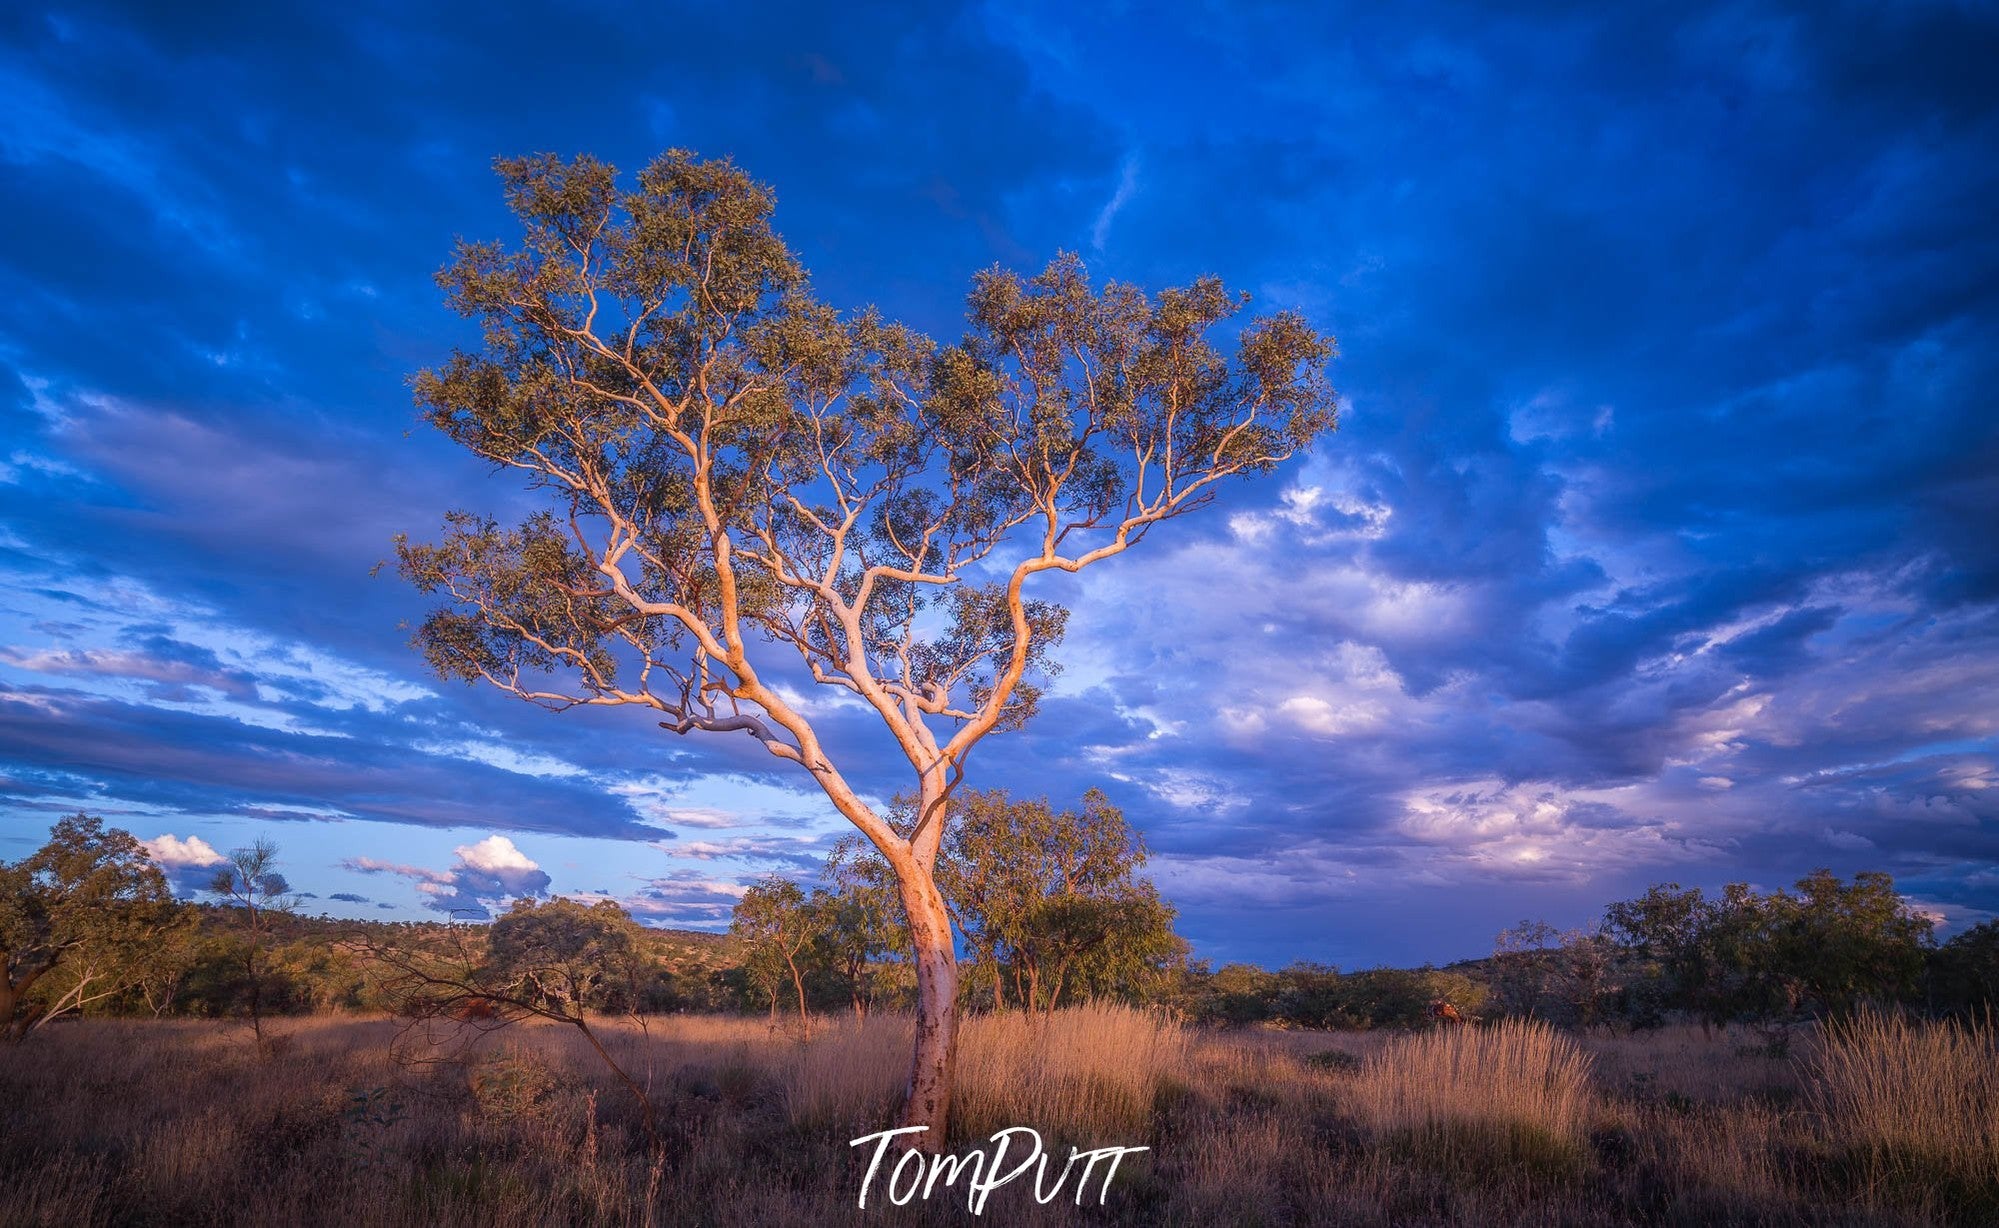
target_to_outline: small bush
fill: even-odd
[[[487,1059],[473,1070],[468,1082],[481,1114],[492,1119],[507,1120],[535,1117],[543,1111],[557,1085],[557,1077],[542,1055],[533,1049],[516,1046]]]

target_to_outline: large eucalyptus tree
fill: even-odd
[[[517,243],[464,243],[438,277],[452,307],[483,325],[483,343],[416,377],[416,397],[430,423],[547,496],[547,507],[515,526],[456,512],[435,544],[398,543],[402,573],[448,600],[422,624],[416,640],[440,673],[488,682],[547,708],[624,704],[650,710],[669,732],[739,733],[806,772],[896,872],[918,976],[918,1025],[904,1124],[929,1126],[923,1145],[941,1146],[951,1095],[957,973],[949,916],[932,875],[952,796],[977,742],[1029,719],[1067,615],[1039,574],[1077,571],[1125,552],[1159,524],[1208,503],[1223,478],[1267,471],[1334,427],[1334,400],[1324,378],[1333,345],[1292,312],[1236,322],[1246,301],[1210,278],[1151,296],[1125,284],[1092,288],[1079,261],[1063,256],[1031,280],[995,269],[974,278],[964,339],[943,347],[868,310],[844,314],[814,300],[799,262],[772,228],[773,194],[731,164],[673,151],[651,163],[630,190],[600,161],[536,156],[497,163],[523,238]],[[865,800],[785,681],[806,679],[848,692],[874,714],[908,763],[919,820],[905,837]]]

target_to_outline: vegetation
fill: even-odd
[[[1777,1222],[1989,1223],[1999,1212],[1999,1058],[1990,1016],[1992,930],[1983,926],[1938,949],[1881,875],[1815,875],[1767,897],[1733,886],[1714,898],[1668,886],[1610,907],[1603,931],[1563,934],[1531,921],[1501,934],[1493,957],[1443,969],[1205,968],[1174,941],[1138,945],[1042,912],[1050,898],[1119,910],[1158,898],[1134,886],[1144,850],[1099,798],[1072,812],[978,793],[940,881],[958,888],[983,859],[1005,865],[950,904],[982,939],[965,993],[954,1151],[1008,1126],[1032,1125],[1054,1147],[1136,1146],[1102,1207],[1014,1201],[1008,1222],[1204,1223]],[[490,924],[344,924],[265,907],[284,892],[266,844],[233,860],[228,904],[176,905],[136,840],[77,815],[6,876],[4,934],[15,1037],[41,1034],[0,1054],[0,1181],[9,1223],[818,1223],[852,1204],[860,1177],[845,1141],[883,1129],[907,1089],[902,1060],[921,1024],[884,865],[857,845],[836,853],[818,890],[769,879],[746,896],[733,937],[647,931],[609,901],[521,900]],[[792,1031],[711,1010],[762,1011],[783,994],[814,1024]],[[896,1223],[963,1213],[938,1201],[870,1210]],[[1484,1026],[1436,1026],[1427,1007],[1441,997]],[[1718,1043],[1714,1031],[1754,1023],[1756,1044]],[[230,1042],[235,1018],[247,1016],[258,1046]]]
[[[164,877],[135,838],[120,829],[105,829],[99,819],[79,813],[58,821],[47,844],[17,864],[0,864],[0,1034],[15,1044],[54,1019],[109,1001],[142,981],[150,939],[170,925],[171,899]]]
[[[776,1022],[778,989],[787,973],[795,991],[801,1031],[810,1039],[810,1016],[799,958],[803,950],[823,934],[834,917],[829,908],[813,906],[795,882],[771,875],[748,888],[733,914],[731,932],[742,946],[746,976],[769,996],[772,1021]]]
[[[226,868],[217,872],[209,891],[237,907],[243,920],[242,954],[248,1013],[257,1043],[264,1047],[263,1016],[264,979],[261,964],[272,914],[293,912],[298,902],[284,877],[277,871],[277,845],[261,837],[249,847],[232,851]]]
[[[1126,1007],[1095,1006],[971,1016],[961,1039],[960,1136],[1032,1122],[1051,1142],[1151,1147],[1125,1162],[1103,1202],[1036,1204],[1025,1180],[995,1192],[985,1218],[1020,1224],[1909,1224],[1980,1225],[1993,1223],[1990,1030],[1908,1022],[1898,1032],[1847,1024],[1790,1060],[1705,1041],[1693,1026],[1563,1037],[1542,1025],[1411,1034],[1190,1029]],[[20,1224],[721,1225],[963,1222],[962,1195],[854,1210],[862,1170],[847,1140],[883,1127],[898,1101],[912,1018],[880,1010],[865,1020],[829,1020],[807,1044],[754,1018],[683,1015],[639,1027],[607,1019],[603,1043],[630,1070],[652,1063],[663,1148],[644,1146],[638,1108],[573,1028],[530,1024],[488,1036],[456,1064],[398,1064],[394,1022],[328,1017],[295,1023],[289,1060],[264,1063],[215,1023],[84,1019],[44,1043],[0,1052],[0,1219]],[[1890,1088],[1929,1089],[1905,1107]]]
[[[634,705],[671,732],[741,734],[806,772],[892,871],[906,922],[918,1017],[904,1118],[941,1138],[948,1120],[959,996],[956,940],[935,873],[969,752],[984,738],[1030,719],[1068,617],[1042,573],[1076,573],[1125,553],[1164,523],[1206,505],[1229,478],[1267,472],[1333,429],[1335,401],[1324,375],[1334,347],[1294,312],[1236,323],[1246,301],[1211,277],[1152,296],[1126,285],[1092,286],[1079,260],[1062,256],[1031,280],[995,269],[974,280],[963,341],[942,347],[867,310],[844,316],[812,298],[803,268],[771,226],[774,195],[732,165],[673,151],[648,165],[630,190],[600,161],[536,156],[497,164],[522,241],[463,244],[439,278],[452,306],[481,325],[483,343],[416,377],[417,398],[430,423],[479,457],[520,475],[549,505],[516,526],[455,512],[436,544],[399,543],[401,573],[446,602],[422,624],[415,641],[441,675],[491,684],[542,707]],[[915,819],[900,832],[860,796],[802,705],[786,700],[777,680],[802,666],[816,683],[845,690],[873,713],[908,767]]]

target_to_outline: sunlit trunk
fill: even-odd
[[[917,1010],[915,1044],[907,1095],[899,1125],[928,1127],[924,1133],[913,1137],[913,1145],[925,1151],[941,1152],[946,1141],[955,1065],[958,971],[952,926],[946,904],[935,882],[933,870],[947,811],[939,780],[932,776],[919,790],[919,815],[926,817],[911,846],[892,859],[910,932],[917,984]]]
[[[915,864],[901,884],[916,964],[917,1006],[915,1046],[907,1096],[900,1125],[929,1127],[915,1142],[922,1150],[941,1150],[948,1123],[955,1057],[958,971],[948,913],[928,868]]]

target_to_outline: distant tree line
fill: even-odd
[[[1092,790],[1077,809],[1056,810],[1047,799],[1014,800],[1001,791],[960,793],[956,821],[941,846],[935,876],[968,957],[958,991],[968,1006],[1049,1011],[1087,997],[1141,1003],[1171,1000],[1188,972],[1188,946],[1171,928],[1177,912],[1138,873],[1148,856],[1142,840],[1104,795]],[[746,998],[777,1015],[779,995],[790,995],[801,1018],[842,1003],[862,1017],[877,1005],[906,1006],[915,984],[892,873],[866,842],[853,835],[836,846],[822,876],[825,885],[809,894],[788,879],[771,876],[751,887],[735,912],[731,932],[742,945],[739,983]],[[916,822],[912,805],[892,811],[892,821],[905,831]]]
[[[1304,961],[1279,970],[1195,960],[1173,928],[1175,910],[1141,874],[1146,848],[1115,807],[1094,791],[1069,810],[996,792],[967,793],[936,870],[968,961],[960,993],[969,1009],[1046,1011],[1090,998],[1157,1006],[1200,1024],[1355,1029],[1419,1027],[1440,999],[1467,1017],[1530,1016],[1565,1026],[1646,1027],[1681,1018],[1712,1028],[1842,1015],[1865,1003],[1898,1004],[1930,1014],[1982,1013],[1999,1003],[1999,923],[1988,922],[1937,944],[1931,919],[1907,906],[1886,874],[1817,872],[1767,895],[1735,883],[1714,894],[1669,883],[1608,907],[1600,926],[1567,932],[1530,920],[1500,933],[1491,956],[1441,968],[1348,970]],[[358,923],[300,916],[268,843],[236,851],[210,888],[213,903],[179,903],[137,839],[81,813],[59,821],[45,847],[0,870],[0,1034],[16,1043],[64,1016],[95,1014],[245,1019],[261,1041],[267,1017],[345,1011],[496,1020],[535,1015],[586,1027],[588,1015],[742,1011],[800,1018],[911,1007],[916,984],[893,876],[863,841],[838,844],[813,888],[770,876],[747,889],[726,936],[645,928],[613,903],[519,900],[494,923]]]

